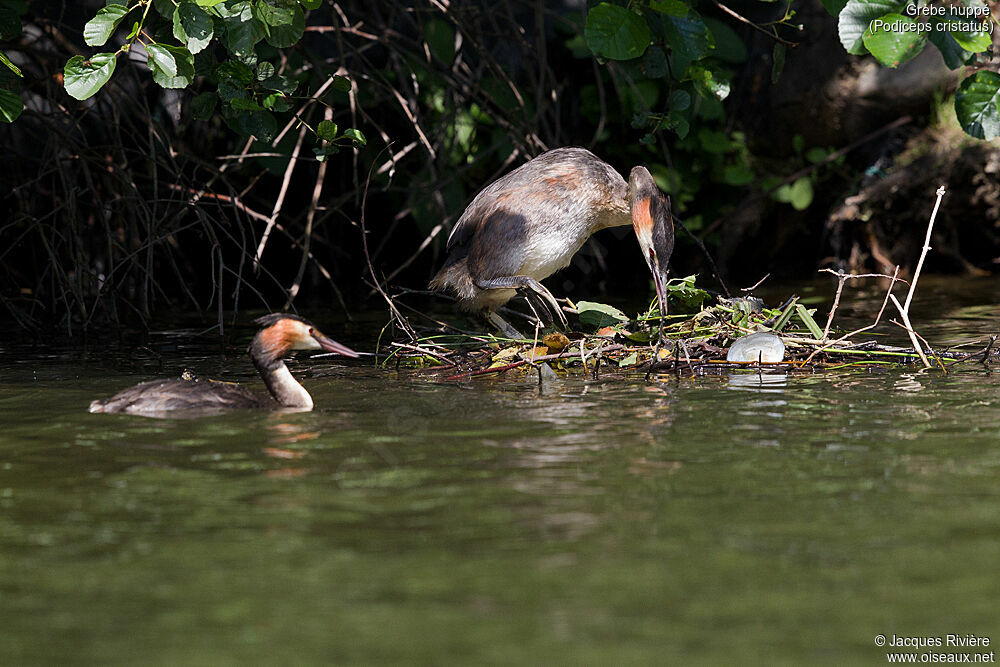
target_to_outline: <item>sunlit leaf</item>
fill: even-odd
[[[193,55],[184,47],[178,47],[160,44],[150,44],[145,47],[149,55],[147,63],[150,68],[154,81],[163,88],[183,88],[189,85],[193,81],[195,73]]]
[[[920,23],[910,17],[891,13],[872,21],[862,38],[864,46],[879,62],[888,67],[894,68],[918,55],[926,44],[927,34],[922,28],[930,24]]]
[[[344,131],[343,136],[347,137],[353,141],[357,144],[364,146],[368,143],[364,135],[360,130],[353,128],[349,128]]]
[[[316,134],[319,138],[328,141],[332,140],[336,137],[338,128],[337,124],[329,120],[322,120],[317,126]]]
[[[84,42],[91,46],[101,46],[106,43],[128,11],[127,7],[115,3],[102,8],[98,11],[94,18],[87,22],[84,27]]]
[[[173,14],[173,34],[180,42],[186,45],[189,51],[193,54],[199,53],[212,41],[214,30],[212,19],[204,9],[192,3],[183,3],[178,5]]]
[[[581,322],[595,328],[610,326],[623,322],[627,322],[630,319],[622,311],[610,305],[596,302],[581,301],[576,304],[579,317]]]
[[[778,201],[791,204],[797,210],[805,210],[812,202],[814,194],[812,182],[808,177],[802,177],[791,184],[782,186],[774,192],[773,197]]]
[[[955,97],[955,107],[958,121],[967,134],[977,138],[991,140],[1000,136],[1000,74],[982,69],[964,80],[960,85]]]
[[[110,53],[99,53],[86,60],[83,56],[73,56],[67,62],[64,68],[64,87],[72,97],[81,100],[87,99],[96,93],[110,78],[115,70],[116,60],[116,54]]]
[[[902,10],[906,0],[849,0],[839,15],[838,26],[839,38],[844,48],[851,54],[860,55],[867,53],[863,39],[864,35],[872,21],[891,13],[896,13]]]
[[[23,75],[20,69],[2,52],[0,52],[0,62],[8,68],[17,76],[23,78]]]
[[[20,96],[16,93],[10,90],[0,89],[0,121],[10,123],[17,119],[21,114],[23,110],[23,102]]]

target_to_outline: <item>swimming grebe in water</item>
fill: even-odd
[[[282,359],[292,350],[323,350],[351,357],[360,356],[356,352],[322,334],[312,323],[298,316],[285,314],[270,314],[254,321],[262,327],[255,337],[247,351],[278,407],[310,409],[314,406],[311,396],[301,384],[296,381]],[[92,401],[89,411],[93,413],[153,414],[181,410],[212,410],[238,408],[260,408],[275,407],[274,402],[255,394],[236,384],[210,380],[170,379],[144,382],[106,399]]]
[[[494,311],[522,289],[533,291],[566,327],[565,316],[552,294],[538,282],[568,265],[574,255],[593,233],[606,228],[632,224],[645,260],[653,276],[661,313],[666,313],[665,287],[668,264],[674,245],[674,231],[669,198],[661,193],[647,169],[639,166],[633,168],[628,182],[610,165],[583,148],[563,148],[547,151],[485,187],[475,196],[451,231],[447,244],[449,254],[444,265],[430,283],[432,289],[448,289],[458,297],[460,307],[469,311],[487,310],[488,319],[502,330],[514,332]]]

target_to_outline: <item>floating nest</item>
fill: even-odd
[[[488,334],[454,333],[458,330],[445,326],[424,335],[406,326],[417,335],[407,342],[393,342],[380,352],[380,363],[388,367],[415,368],[433,372],[445,381],[464,381],[478,376],[508,374],[580,374],[596,378],[606,374],[623,377],[669,373],[692,376],[721,374],[737,369],[753,369],[762,372],[814,372],[848,368],[928,366],[944,370],[961,362],[978,361],[988,364],[1000,360],[1000,346],[995,335],[936,351],[924,342],[919,348],[887,345],[872,338],[890,298],[892,286],[874,323],[851,332],[835,331],[831,327],[841,292],[840,288],[824,328],[816,322],[814,309],[808,309],[794,296],[778,308],[768,308],[756,297],[716,298],[693,286],[694,276],[669,285],[671,301],[689,307],[696,301],[694,312],[669,315],[661,319],[654,306],[632,319],[611,305],[581,301],[564,309],[578,315],[580,326],[589,332],[544,332],[539,324],[526,338],[516,340]],[[751,353],[751,361],[735,361],[729,352],[734,342],[758,332],[769,332],[784,345],[778,360],[768,362],[766,353]]]

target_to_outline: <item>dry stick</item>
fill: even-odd
[[[741,291],[747,292],[751,292],[758,287],[765,281],[770,277],[770,272],[768,272],[756,283],[752,287],[740,288]]]
[[[796,47],[799,44],[782,38],[776,34],[776,30],[772,32],[744,17],[728,7],[722,4],[716,0],[712,1],[717,7],[737,20],[762,33],[772,39],[786,46]]]
[[[313,225],[327,170],[328,161],[324,160],[320,163],[309,208],[306,217],[306,225],[304,235],[302,256],[296,277],[288,292],[288,297],[284,309],[290,308],[300,289],[310,252]],[[332,118],[332,109],[326,108],[326,119]]]
[[[418,345],[410,345],[396,342],[392,342],[391,346],[416,352],[421,355],[430,356],[435,358],[445,363],[447,366],[452,367],[456,366],[455,362],[442,355],[426,349]]]
[[[372,173],[375,167],[375,162],[373,161],[364,187],[361,205],[360,222],[363,250],[368,268],[375,286],[388,305],[391,314],[398,323],[400,327],[410,338],[412,342],[418,341],[419,337],[399,311],[392,300],[382,287],[373,266],[368,246],[366,224],[366,209],[367,199]]]
[[[885,274],[848,274],[830,269],[820,269],[819,272],[826,272],[838,277],[838,286],[835,296],[821,340],[826,341],[828,336],[835,313],[838,307],[843,287],[847,280],[863,278],[878,277],[891,279],[894,283],[890,285],[890,291],[895,282],[902,282],[906,283],[906,281],[896,278],[896,274],[898,274],[898,266],[896,266],[896,270],[893,276],[889,276]]]
[[[891,281],[882,305],[874,321],[871,325],[866,326],[851,332],[814,350],[806,359],[799,364],[800,368],[809,363],[817,354],[842,342],[857,334],[871,329],[878,325],[891,295],[892,290],[896,282],[903,282],[898,279],[899,266],[897,265],[891,278]],[[873,274],[882,277],[888,277],[881,274]],[[823,271],[830,271],[827,268]],[[837,308],[835,303],[834,308]]]
[[[899,311],[911,340],[925,367],[932,367],[922,349],[910,322],[908,312],[917,283],[926,255],[931,250],[930,243],[933,226],[942,199],[946,191],[943,185],[936,190],[937,197],[928,225],[923,248],[905,301],[902,307],[894,296],[889,296]]]
[[[931,366],[921,347],[908,316],[908,313],[895,297],[894,295],[889,295],[900,314],[903,321],[903,323],[899,325],[907,331],[911,341],[925,368],[930,368]]]
[[[300,129],[300,133],[293,151],[292,156],[286,169],[280,191],[255,254],[253,263],[253,267],[255,271],[259,270],[260,260],[265,246],[279,215],[291,180],[291,176],[298,161],[298,158],[307,129],[304,124]]]

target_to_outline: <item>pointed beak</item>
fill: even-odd
[[[356,358],[360,356],[357,352],[329,338],[317,331],[313,330],[312,335],[324,351],[336,353],[348,357]]]
[[[660,192],[648,171],[643,167],[634,167],[630,175],[629,187],[631,215],[636,236],[653,278],[660,315],[667,315],[666,283],[669,264],[674,244],[674,230],[670,207],[670,199]]]
[[[667,313],[667,300],[666,293],[667,271],[666,267],[661,267],[657,253],[653,248],[650,248],[648,262],[652,275],[658,304],[659,314],[664,317]]]

